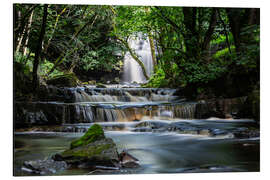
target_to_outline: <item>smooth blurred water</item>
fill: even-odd
[[[106,136],[112,138],[117,145],[119,152],[124,149],[137,158],[140,162],[141,167],[137,169],[125,169],[121,171],[113,172],[107,171],[108,174],[121,173],[125,174],[160,173],[177,173],[200,172],[234,172],[259,171],[260,149],[259,142],[259,138],[240,139],[224,136],[215,137],[204,135],[183,134],[176,132],[132,132],[131,129],[136,123],[124,123],[128,128],[121,131],[117,130],[113,131],[105,131]],[[60,152],[69,147],[69,143],[74,139],[83,135],[83,133],[28,132],[30,133],[15,133],[15,140],[14,163],[14,175],[18,176],[25,175],[29,175],[21,170],[22,163],[27,160],[34,160],[47,158],[54,153]],[[190,123],[186,126],[195,126],[215,128],[221,130],[232,130],[236,128],[246,128],[251,126],[254,121],[244,120],[233,121],[213,119],[211,120],[180,120],[175,122]],[[90,173],[86,170],[78,169],[70,169],[60,172],[55,175],[67,175],[78,174],[80,175]],[[111,123],[100,123],[109,127]],[[162,122],[173,123],[176,121],[165,121]]]

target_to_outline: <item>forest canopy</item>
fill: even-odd
[[[47,82],[59,76],[70,75],[82,83],[91,79],[91,76],[122,71],[124,56],[128,51],[140,65],[148,81],[143,87],[166,87],[191,89],[199,94],[212,88],[216,89],[218,95],[229,96],[243,95],[259,85],[260,49],[260,8],[233,8],[187,7],[129,6],[94,5],[70,5],[38,4],[14,4],[14,54],[15,68],[19,69],[16,76],[23,81],[29,81],[32,90],[36,91],[42,82]],[[154,71],[150,77],[145,73],[145,68],[136,52],[129,46],[128,39],[142,34],[150,43]]]

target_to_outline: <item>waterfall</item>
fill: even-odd
[[[129,44],[130,48],[135,50],[135,52],[139,57],[139,58],[143,63],[145,67],[147,75],[150,76],[153,70],[153,65],[151,51],[150,44],[148,39],[147,37],[146,41],[140,33],[138,37],[133,37],[129,39]],[[124,58],[124,67],[123,82],[126,83],[132,83],[134,82],[139,83],[143,83],[147,80],[146,79],[143,74],[141,67],[131,56],[130,53],[127,53]]]

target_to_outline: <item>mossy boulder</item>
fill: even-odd
[[[99,165],[110,166],[114,166],[114,163],[118,163],[119,161],[117,149],[115,144],[111,138],[104,138],[106,139],[98,140],[89,144],[72,149],[69,149],[65,151],[60,154],[62,159],[69,164],[81,165],[86,163],[89,165],[87,166]]]
[[[117,166],[119,163],[119,158],[117,150],[116,145],[111,138],[106,138],[103,130],[101,126],[97,124],[92,125],[86,133],[80,138],[71,142],[70,148],[61,153],[54,156],[54,160],[63,161],[67,162],[69,164],[74,165],[79,167],[82,166],[87,168],[99,165],[106,166]]]
[[[71,142],[70,149],[73,149],[77,147],[89,144],[95,141],[100,140],[105,138],[104,132],[101,126],[97,124],[93,124],[95,125],[92,125],[84,135],[80,138]]]
[[[52,85],[60,87],[72,87],[77,86],[79,81],[77,77],[72,73],[67,73],[69,74],[59,75],[54,77],[48,80],[47,79],[47,83],[48,85]]]

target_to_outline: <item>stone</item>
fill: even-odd
[[[116,145],[111,138],[107,138],[104,136],[104,132],[101,126],[97,124],[93,124],[88,130],[82,137],[78,139],[71,142],[70,148],[59,154],[54,156],[55,160],[63,160],[67,163],[79,167],[88,168],[92,168],[97,165],[104,166],[111,166],[113,167],[119,165],[119,159],[117,150]]]
[[[85,163],[87,163],[87,166],[101,165],[110,166],[114,166],[114,163],[118,163],[119,162],[117,149],[115,144],[111,138],[104,138],[104,139],[93,142],[86,145],[77,147],[78,148],[70,149],[66,150],[60,154],[61,158],[66,162],[69,164],[77,165],[84,164],[84,168],[86,166]]]
[[[96,88],[106,88],[106,85],[105,85],[101,83],[97,83]]]
[[[30,173],[44,175],[53,174],[59,171],[67,169],[68,167],[67,163],[64,161],[55,161],[52,159],[49,159],[45,160],[41,160],[29,161],[25,161],[23,164],[22,170]]]
[[[101,126],[97,124],[93,124],[95,125],[92,125],[84,135],[80,138],[71,142],[70,149],[73,149],[79,146],[86,145],[95,141],[100,140],[105,138],[104,132]]]
[[[127,168],[137,168],[141,165],[139,165],[139,160],[127,152],[126,151],[122,151],[119,155],[120,163],[122,167]]]

